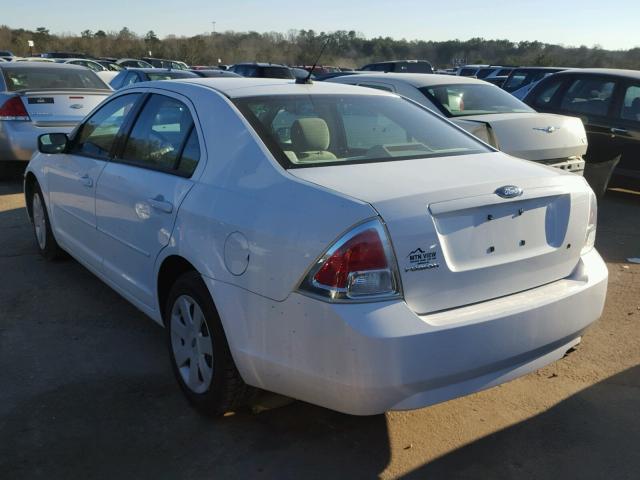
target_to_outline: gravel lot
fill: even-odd
[[[640,266],[627,263],[627,257],[640,257],[640,193],[610,192],[601,204],[598,248],[610,267],[609,293],[603,318],[588,330],[578,350],[560,362],[500,387],[421,410],[368,417],[352,417],[298,402],[257,414],[246,411],[215,420],[200,417],[189,408],[171,374],[163,331],[72,259],[47,264],[37,253],[25,212],[20,182],[0,182],[0,478],[161,478],[470,478],[477,479],[528,478],[601,479],[638,478],[640,467]]]

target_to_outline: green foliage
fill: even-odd
[[[488,40],[481,38],[473,38],[467,41],[453,40],[439,42],[420,40],[393,39],[389,37],[366,38],[354,30],[349,31],[319,32],[312,30],[291,30],[287,33],[269,32],[227,32],[184,37],[168,36],[160,40],[152,29],[141,37],[125,26],[118,32],[92,31],[87,29],[75,36],[51,34],[45,26],[32,31],[0,26],[0,49],[8,49],[19,55],[28,55],[27,40],[35,40],[35,51],[77,51],[97,56],[142,57],[151,49],[154,56],[182,60],[190,64],[215,65],[219,57],[226,64],[244,61],[268,61],[293,65],[313,63],[325,41],[330,40],[320,61],[321,64],[357,67],[373,61],[400,59],[427,59],[440,68],[463,63],[485,63],[511,65],[539,65],[543,66],[640,68],[640,48],[623,51],[607,51],[598,46],[567,47],[539,42],[513,42],[503,39]]]

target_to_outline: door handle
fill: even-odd
[[[172,203],[165,200],[161,198],[151,198],[147,199],[148,203],[155,209],[159,210],[166,213],[171,213],[173,209]]]
[[[612,127],[610,130],[612,134],[618,134],[625,135],[629,133],[628,130],[619,128]]]
[[[93,179],[87,174],[83,174],[79,179],[82,184],[87,187],[92,187],[93,185]]]

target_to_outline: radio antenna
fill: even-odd
[[[319,61],[325,49],[329,43],[331,39],[331,37],[329,36],[323,46],[313,65],[309,71],[308,75],[303,79],[300,78],[296,79],[296,83],[301,84],[309,84],[313,83],[311,79],[311,76]]]

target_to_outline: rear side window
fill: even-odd
[[[563,96],[560,107],[563,110],[571,112],[592,115],[603,116],[607,115],[615,84],[613,81],[603,78],[577,78],[570,86]]]
[[[29,90],[40,89],[107,89],[105,83],[92,71],[73,68],[44,68],[18,68],[4,69],[3,71],[5,82],[9,91]]]
[[[166,80],[184,78],[192,78],[198,76],[190,72],[180,71],[171,71],[167,72],[157,73],[151,72],[147,73],[148,78],[152,81],[157,80]]]
[[[560,87],[563,83],[564,79],[562,77],[558,77],[554,79],[547,82],[539,88],[536,92],[532,102],[533,106],[538,107],[543,107],[550,106],[554,96]]]
[[[627,120],[636,121],[636,122],[640,121],[640,85],[632,85],[627,87],[625,93],[620,118]]]
[[[80,155],[105,159],[109,158],[111,150],[116,138],[124,123],[127,116],[139,98],[140,94],[127,94],[119,97],[105,104],[82,125],[72,147],[71,152]]]
[[[170,97],[154,94],[149,98],[138,117],[126,143],[122,156],[123,161],[143,167],[191,176],[199,158],[199,146],[192,144],[197,141],[197,134],[192,138],[187,153],[190,157],[185,162],[185,171],[180,170],[180,161],[194,128],[194,123],[189,109],[182,102]]]

